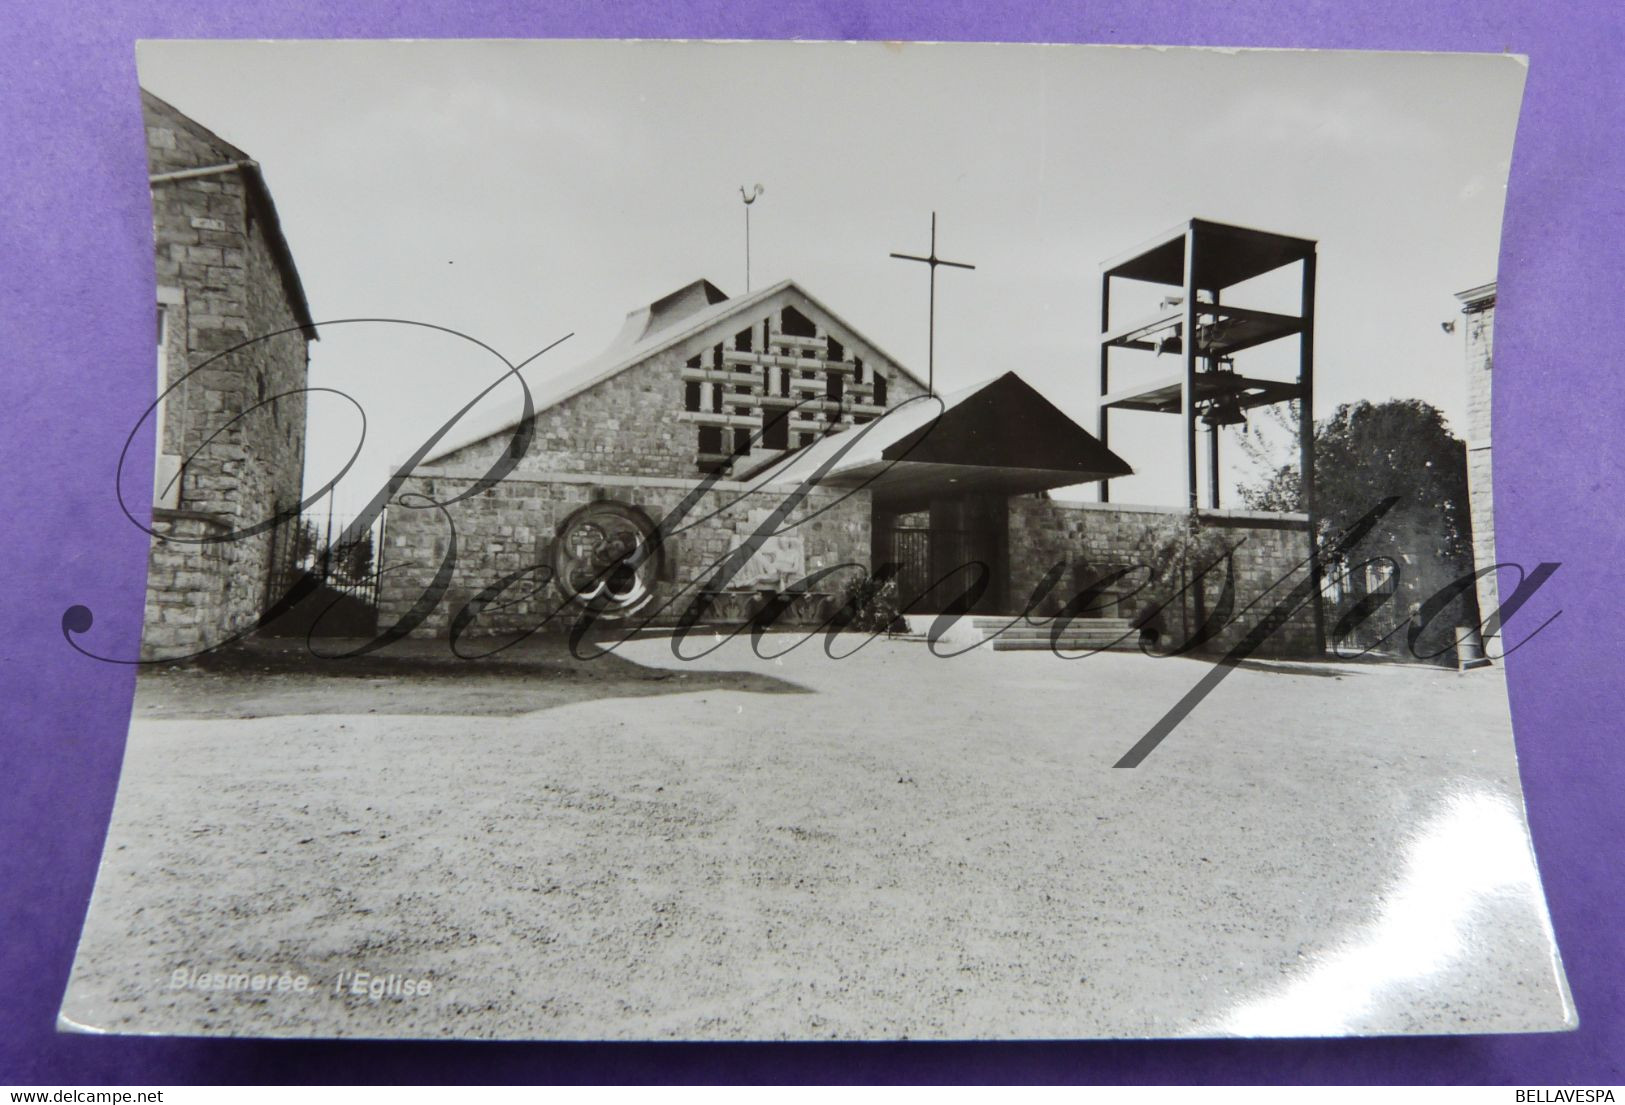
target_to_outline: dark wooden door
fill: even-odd
[[[896,566],[899,607],[906,613],[941,613],[967,594],[984,571],[988,574],[986,588],[967,612],[994,613],[1002,609],[1006,587],[1007,501],[998,496],[963,496],[933,500],[929,508],[927,526],[894,526],[886,557]]]
[[[1002,609],[1006,582],[1007,500],[997,495],[969,495],[934,500],[930,510],[932,539],[932,579],[935,585],[927,600],[937,613],[965,600],[968,595],[986,575],[983,591],[972,603],[969,613],[995,613]]]

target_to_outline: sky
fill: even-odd
[[[765,186],[750,212],[752,287],[791,278],[919,376],[926,373],[927,293],[925,267],[888,258],[890,252],[926,253],[935,210],[940,256],[976,264],[975,271],[938,270],[936,376],[943,392],[1015,369],[1090,431],[1095,425],[1100,264],[1193,216],[1318,240],[1316,417],[1348,401],[1420,398],[1440,408],[1459,435],[1465,430],[1464,333],[1453,293],[1494,280],[1507,175],[1526,66],[1514,56],[888,43],[324,42],[142,42],[137,49],[141,84],[260,161],[316,320],[387,318],[427,322],[472,336],[516,362],[569,335],[525,370],[532,380],[569,369],[607,346],[628,312],[702,276],[734,296],[746,290],[742,186]],[[311,396],[306,488],[318,487],[360,449],[336,496],[340,516],[359,510],[405,457],[454,411],[507,371],[488,351],[440,331],[378,323],[327,325],[312,348],[310,384],[351,394],[367,414],[327,394]],[[1114,502],[1181,503],[1180,423],[1174,416],[1114,412],[1111,444],[1137,471],[1112,485]],[[1296,312],[1292,271],[1227,294],[1227,302]],[[1290,376],[1296,355],[1287,341],[1237,362],[1248,375]],[[1222,443],[1225,505],[1235,505],[1234,484],[1258,476],[1228,431]],[[1174,359],[1114,353],[1114,382],[1175,371]],[[1160,290],[1138,300],[1116,282],[1114,321],[1155,306]],[[509,382],[485,402],[514,402],[519,390]]]

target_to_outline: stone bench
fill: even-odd
[[[698,593],[704,620],[733,624],[748,623],[767,612],[773,626],[795,624],[823,624],[835,614],[839,599],[833,593],[809,590],[780,592],[770,588],[747,589],[702,590]]]

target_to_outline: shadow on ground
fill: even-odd
[[[262,637],[208,653],[194,661],[146,669],[138,681],[134,712],[136,718],[246,718],[297,715],[370,714],[512,716],[592,700],[641,697],[715,690],[771,694],[811,693],[807,688],[784,679],[748,672],[677,670],[635,663],[616,652],[602,652],[588,660],[576,659],[564,638],[536,636],[492,656],[470,660],[453,654],[445,640],[402,640],[365,656],[343,657],[343,653],[362,646],[363,640],[322,639],[313,651],[304,640]]]
[[[1345,656],[1330,654],[1319,660],[1301,659],[1295,660],[1260,658],[1239,660],[1233,664],[1237,668],[1268,673],[1299,675],[1338,679],[1366,674],[1364,670],[1378,670],[1399,665],[1417,669],[1429,669],[1453,673],[1458,671],[1456,665],[1435,660],[1431,661],[1393,652],[1378,653],[1368,652]],[[1199,658],[1206,662],[1216,662],[1215,658]]]

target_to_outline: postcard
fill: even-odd
[[[122,509],[152,537],[140,656],[115,655],[73,611],[63,627],[86,658],[141,666],[116,808],[59,1022],[63,1031],[224,1036],[617,1040],[1036,1039],[1548,1032],[1577,1024],[1527,831],[1503,658],[1542,642],[1528,603],[1552,569],[1496,560],[1490,415],[1499,228],[1526,63],[1513,56],[962,44],[459,41],[145,41],[138,46],[155,277],[153,365],[153,398],[115,454]]]

